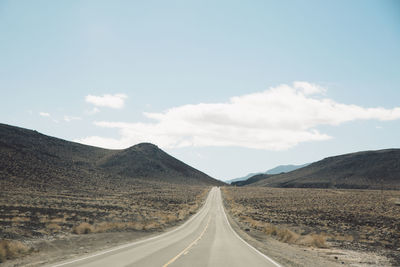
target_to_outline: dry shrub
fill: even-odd
[[[295,242],[299,239],[299,235],[296,233],[290,230],[285,228],[286,229],[280,229],[277,234],[278,239],[283,242],[288,243],[292,243],[290,244],[297,243]]]
[[[103,223],[96,224],[92,231],[98,233],[106,232],[116,230],[120,231],[125,230],[143,230],[144,228],[143,224],[140,222],[101,222]]]
[[[78,225],[73,228],[73,233],[78,234],[88,234],[92,232],[93,232],[94,228],[93,226],[85,222],[82,223]]]
[[[188,214],[192,215],[195,214],[199,207],[199,205],[197,204],[194,205],[189,208]]]
[[[29,252],[29,248],[21,242],[18,241],[0,240],[0,262],[4,262],[7,259],[12,259],[26,254]]]
[[[169,214],[165,216],[165,220],[167,223],[171,223],[177,221],[178,218],[177,217],[175,214]]]
[[[143,230],[144,228],[144,224],[140,222],[131,222],[129,225],[129,229],[136,230],[136,231]]]
[[[161,225],[157,222],[152,221],[148,221],[143,227],[143,230],[152,230],[161,228]]]
[[[182,211],[179,211],[177,219],[180,220],[184,220],[188,214],[189,213],[185,210],[180,210]]]
[[[311,235],[313,240],[312,245],[319,248],[325,248],[327,247],[326,240],[326,236],[325,236],[321,234],[313,234]]]
[[[47,225],[46,228],[52,231],[57,231],[61,230],[61,226],[55,223],[51,223]]]
[[[274,236],[279,240],[286,243],[296,243],[299,239],[300,235],[286,228],[280,228],[271,224],[266,224],[263,229],[263,230],[267,235]]]
[[[45,216],[41,216],[39,220],[41,223],[45,223],[49,222],[49,220],[48,216],[44,215]]]
[[[278,240],[286,243],[303,245],[306,246],[310,246],[320,248],[327,248],[326,240],[326,236],[321,234],[311,234],[302,236],[286,228],[280,228],[274,225],[270,224],[265,224],[263,231],[268,235],[276,237]]]
[[[51,219],[51,222],[54,223],[66,223],[66,218],[64,217],[60,218],[55,218]]]
[[[354,241],[354,237],[351,235],[337,235],[330,237],[335,240],[342,241],[346,241],[350,242]]]
[[[116,223],[104,222],[100,223],[95,226],[94,232],[99,233],[106,232],[112,229],[114,229],[119,228]]]
[[[326,236],[321,234],[310,234],[302,237],[297,243],[306,246],[308,246],[320,248],[327,248],[326,240]]]
[[[272,236],[276,236],[278,233],[278,228],[275,226],[271,224],[266,224],[264,228],[264,232],[268,235]]]
[[[26,222],[30,221],[30,218],[28,217],[13,217],[12,220],[12,222]]]
[[[244,217],[244,220],[248,222],[251,227],[258,229],[263,227],[264,225],[264,223],[253,219],[249,217],[245,217],[244,215],[243,219]]]
[[[232,206],[231,210],[230,210],[233,215],[236,216],[241,216],[244,212],[242,208],[237,206]]]

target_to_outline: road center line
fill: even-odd
[[[177,255],[166,263],[166,264],[163,265],[163,267],[166,267],[171,264],[175,261],[181,256],[189,251],[191,247],[197,243],[202,237],[206,231],[208,227],[211,217],[212,216],[210,216],[204,229],[198,238],[195,240],[188,246]]]

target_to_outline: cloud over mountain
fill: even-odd
[[[389,109],[379,107],[369,108],[339,103],[324,97],[326,89],[318,85],[306,82],[294,82],[293,85],[280,85],[261,92],[233,97],[224,103],[204,103],[174,107],[160,113],[143,113],[148,118],[155,121],[150,123],[136,122],[131,123],[123,122],[98,121],[93,123],[99,127],[114,128],[119,130],[120,138],[116,139],[93,136],[75,140],[87,144],[111,148],[124,148],[140,142],[151,142],[165,148],[193,146],[231,146],[270,150],[285,150],[304,142],[329,140],[331,136],[318,130],[318,126],[325,125],[339,125],[343,123],[358,120],[379,120],[383,121],[400,119],[400,107]]]

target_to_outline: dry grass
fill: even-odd
[[[16,223],[21,222],[29,222],[30,220],[30,218],[26,217],[14,217],[10,220],[13,222],[18,222]]]
[[[397,203],[400,198],[400,191],[360,190],[301,189],[289,189],[254,187],[226,187],[222,190],[224,197],[225,204],[231,215],[238,220],[243,227],[249,228],[273,237],[284,242],[307,246],[323,248],[329,246],[367,251],[379,251],[396,260],[400,260],[400,254],[397,250],[400,246],[400,207]]]
[[[113,231],[123,231],[130,230],[139,231],[144,230],[145,226],[145,224],[141,222],[101,222],[101,223],[94,225],[92,231],[96,233],[110,232]]]
[[[86,234],[119,231],[160,231],[165,228],[173,225],[186,219],[200,207],[205,198],[209,188],[202,186],[196,186],[150,183],[145,186],[140,184],[134,184],[116,189],[106,189],[74,191],[54,191],[48,190],[40,191],[20,189],[11,191],[3,190],[0,194],[0,238],[11,240],[27,240],[50,236],[74,234]],[[0,252],[5,255],[3,246]],[[2,260],[10,257],[6,256]]]
[[[26,192],[0,192],[0,237],[6,237],[11,239],[26,238],[39,235],[47,230],[49,232],[60,231],[66,233],[83,227],[80,223],[86,223],[98,228],[97,231],[128,230],[157,229],[171,225],[183,220],[198,210],[208,191],[207,187],[193,186],[184,186],[165,184],[154,185],[147,187],[128,187],[123,190],[104,192],[91,192],[87,191],[79,192]],[[87,230],[83,232],[94,232],[86,225]],[[78,229],[73,232],[82,232]]]
[[[0,263],[3,262],[8,259],[13,259],[18,257],[22,255],[25,255],[30,252],[30,250],[26,245],[19,241],[4,240],[0,240]]]
[[[88,223],[84,222],[81,223],[73,228],[72,231],[73,233],[78,234],[88,234],[93,232],[94,228],[93,226]]]
[[[297,240],[297,243],[302,245],[315,247],[322,248],[326,248],[327,246],[326,242],[327,238],[327,236],[323,234],[309,234],[311,235],[306,235]]]
[[[291,230],[287,228],[283,227],[279,227],[270,223],[267,223],[263,221],[258,220],[254,220],[253,218],[243,215],[237,217],[247,225],[253,228],[265,233],[266,235],[271,236],[282,242],[293,244],[297,244],[307,246],[322,248],[326,248],[327,246],[326,241],[326,237],[320,234],[309,234],[302,236]]]
[[[46,228],[53,232],[58,231],[62,229],[61,226],[56,223],[51,223],[47,225]]]

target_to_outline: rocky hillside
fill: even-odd
[[[265,172],[254,173],[250,173],[246,176],[229,180],[226,181],[227,183],[238,186],[245,185],[258,181],[261,176],[258,175],[264,175],[265,173],[265,178],[269,177],[269,175],[273,175],[278,174],[289,172],[309,165],[309,163],[306,164],[298,165],[280,165],[269,170]],[[255,176],[259,177],[256,179],[248,179],[253,177]],[[239,182],[241,181],[244,183],[236,183]]]
[[[400,149],[385,149],[387,150],[368,151],[353,153],[326,158],[320,161],[311,164],[303,168],[295,170],[291,172],[277,175],[263,179],[250,185],[255,186],[286,187],[327,188],[349,188],[372,189],[400,189]]]
[[[241,181],[236,181],[231,183],[231,185],[236,186],[243,186],[252,184],[257,182],[263,180],[263,181],[269,178],[274,176],[275,175],[265,174],[257,174],[245,180]]]
[[[145,143],[122,150],[109,150],[80,144],[44,135],[38,132],[8,125],[0,124],[0,185],[4,188],[8,186],[47,188],[92,188],[99,185],[112,187],[133,180],[138,183],[151,181],[182,184],[205,185],[219,185],[224,184],[193,168],[169,155],[154,145]]]

